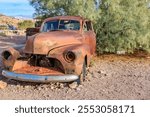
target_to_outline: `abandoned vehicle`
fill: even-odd
[[[92,23],[91,21],[78,16],[58,16],[56,17],[48,18],[44,20],[39,30],[34,31],[34,29],[32,29],[36,34],[29,36],[24,47],[19,49],[13,48],[9,48],[3,51],[2,54],[3,64],[5,68],[2,72],[2,75],[6,77],[11,79],[23,81],[38,82],[69,82],[76,81],[80,83],[85,79],[86,73],[86,69],[89,65],[92,57],[95,53],[96,45],[96,36],[93,29]]]

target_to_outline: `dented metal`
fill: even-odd
[[[5,67],[6,67],[10,70],[11,70],[14,64],[18,57],[19,59],[20,55],[19,51],[15,50],[17,49],[11,48],[9,48],[5,50],[2,52],[2,61]]]
[[[11,54],[11,58],[9,59],[3,59],[3,64],[5,65],[5,69],[2,74],[6,77],[19,80],[40,81],[45,81],[45,80],[45,78],[50,80],[46,80],[47,81],[64,81],[64,82],[77,79],[80,74],[81,74],[82,68],[84,61],[85,61],[87,67],[90,63],[90,61],[92,57],[95,53],[96,47],[96,38],[92,25],[91,21],[85,19],[81,17],[73,16],[60,16],[56,17],[50,18],[47,19],[43,22],[39,32],[36,35],[34,30],[33,29],[34,33],[30,32],[30,34],[34,34],[35,35],[28,35],[28,38],[25,46],[22,53],[14,49],[9,50]],[[24,68],[30,66],[39,67],[51,69],[52,68],[57,68],[56,72],[62,73],[62,75],[54,74],[56,75],[40,75],[35,72],[34,74],[30,74],[26,71],[24,71]],[[16,69],[20,71],[20,73],[16,73]],[[5,58],[3,54],[2,55],[2,57]],[[6,49],[3,53],[7,51]],[[73,75],[68,75],[68,74],[72,74]],[[48,25],[50,26],[48,29]],[[11,69],[7,68],[11,67]],[[68,78],[71,77],[70,79]]]
[[[17,74],[17,73],[4,70],[2,71],[2,75],[8,78],[21,81],[25,81],[36,82],[71,82],[78,79],[78,76],[76,75],[65,75],[59,76],[61,75],[56,76],[56,75],[47,76],[39,75],[25,74]]]

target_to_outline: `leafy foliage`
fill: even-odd
[[[95,8],[95,4],[96,0],[30,0],[31,5],[35,8],[36,11],[35,16],[44,18],[52,16],[63,15],[78,15],[92,19],[96,17],[98,14],[98,13]],[[90,12],[90,16],[89,14]]]
[[[0,31],[0,36],[6,37],[5,36],[7,35],[5,33],[1,32]]]
[[[97,50],[98,54],[101,53],[108,52],[115,53],[118,51],[125,51],[129,53],[133,53],[135,49],[141,49],[150,52],[150,33],[149,35],[150,28],[149,30],[150,24],[150,16],[147,1],[143,0],[30,0],[31,5],[35,8],[36,11],[35,16],[37,16],[43,18],[59,15],[79,15],[87,18],[93,20],[94,24],[95,31],[97,35]]]
[[[145,1],[137,0],[117,0],[113,1],[107,0],[103,0],[101,5],[100,7],[101,11],[100,15],[101,17],[96,21],[99,22],[96,26],[97,32],[98,44],[97,48],[99,53],[100,52],[110,52],[125,51],[129,53],[133,53],[135,49],[140,49],[144,50],[149,51],[150,47],[150,39],[149,28],[150,24],[149,15],[149,10],[146,2]]]
[[[6,25],[0,25],[0,30],[7,30],[8,28],[8,26]]]
[[[29,27],[34,27],[34,23],[30,20],[25,20],[25,21],[18,23],[18,29],[24,30],[25,29]]]

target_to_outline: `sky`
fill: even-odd
[[[14,17],[18,16],[22,16],[31,17],[29,18],[33,17],[33,13],[35,12],[33,7],[30,5],[28,0],[0,0],[0,14],[2,14],[10,16],[14,16]]]

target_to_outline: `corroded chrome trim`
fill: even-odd
[[[37,82],[69,82],[77,80],[79,77],[78,75],[59,75],[61,76],[57,75],[48,76],[38,75],[27,74],[23,74],[7,71],[8,70],[3,70],[2,73],[2,75],[6,77],[6,78],[22,81]]]

